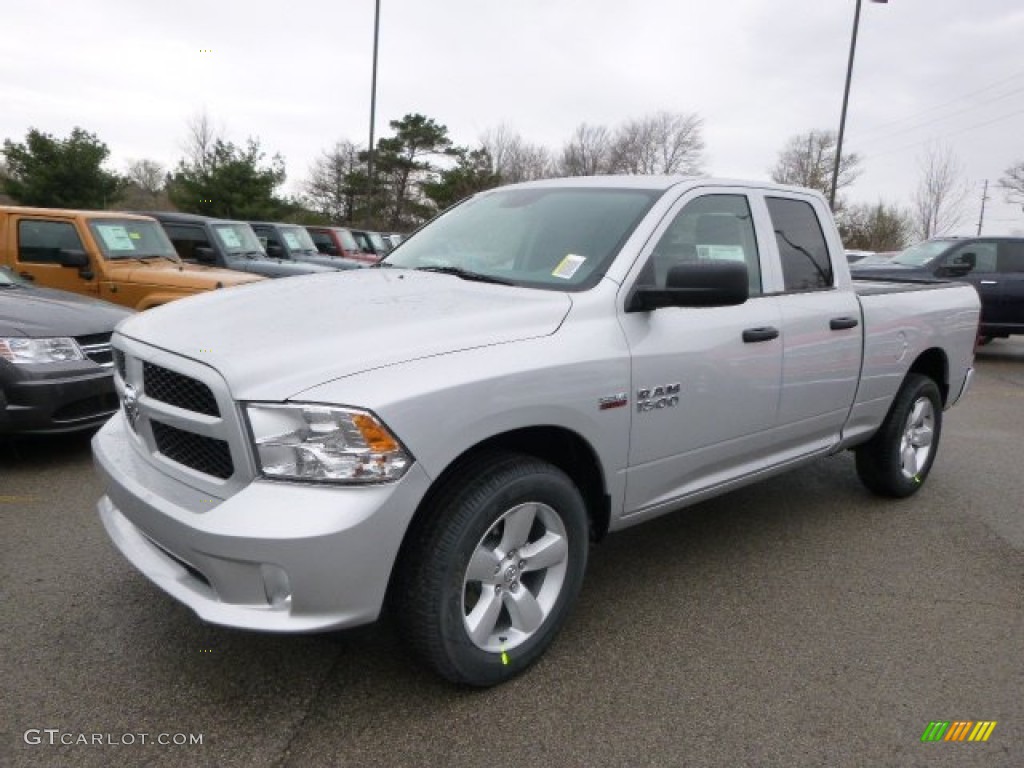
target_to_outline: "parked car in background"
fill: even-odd
[[[354,269],[365,267],[366,263],[352,259],[324,254],[319,251],[305,227],[298,225],[286,223],[249,221],[253,231],[264,246],[264,250],[270,257],[291,260],[295,262],[316,264],[336,269]]]
[[[219,219],[177,212],[145,212],[160,222],[179,256],[186,262],[204,264],[257,274],[273,278],[327,272],[340,268],[270,257],[264,252],[258,239],[249,224],[245,222]]]
[[[395,249],[405,238],[405,236],[399,233],[391,233],[383,236],[391,251]]]
[[[936,238],[915,245],[889,258],[867,257],[852,266],[852,274],[857,278],[906,280],[921,279],[951,279],[967,281],[976,287],[981,299],[982,307],[979,337],[981,343],[986,343],[995,338],[1024,333],[1024,237],[972,237],[968,238]]]
[[[16,275],[7,267],[0,267],[0,435],[35,433],[62,433],[98,427],[118,409],[118,401],[113,382],[113,362],[110,339],[115,325],[132,312],[109,303],[62,291],[37,287]]]
[[[354,237],[359,244],[361,249],[367,252],[372,253],[380,260],[390,252],[391,248],[379,232],[364,230],[351,230]]]
[[[182,262],[159,223],[148,217],[126,213],[0,206],[0,265],[6,265],[21,277],[43,286],[65,290],[141,310],[199,293],[262,280],[260,276]]]
[[[381,258],[372,252],[362,250],[351,231],[346,228],[330,226],[307,226],[306,228],[319,252],[332,256],[339,256],[370,264],[378,262]]]

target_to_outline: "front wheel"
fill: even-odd
[[[508,453],[495,453],[470,464],[450,479],[427,511],[427,522],[404,554],[395,601],[399,626],[415,652],[442,676],[454,682],[484,687],[500,683],[524,670],[544,653],[565,621],[581,587],[586,564],[589,535],[586,507],[576,486],[561,470],[536,458]]]
[[[900,498],[909,497],[922,486],[933,464],[941,433],[942,413],[941,397],[937,386],[933,380],[920,374],[908,374],[892,405],[884,422],[874,437],[856,449],[856,466],[859,477],[866,487],[878,495]]]

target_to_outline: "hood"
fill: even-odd
[[[572,305],[565,293],[465,281],[453,276],[396,269],[374,269],[290,278],[228,291],[219,291],[168,304],[135,316],[117,329],[120,334],[212,366],[225,377],[237,399],[283,400],[335,379],[420,358],[549,335],[558,328]]]
[[[105,333],[110,333],[118,322],[133,312],[106,302],[58,290],[32,287],[0,288],[0,335],[36,337],[59,336],[80,336]]]
[[[136,284],[198,289],[215,289],[219,282],[223,288],[262,280],[260,276],[243,273],[237,271],[186,263],[177,264],[163,259],[152,259],[143,263],[133,260],[107,260],[105,264],[112,279]]]

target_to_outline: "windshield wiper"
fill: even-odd
[[[505,285],[515,285],[515,283],[505,279],[479,273],[453,266],[427,266],[425,267],[417,267],[415,271],[424,271],[452,275],[468,281],[474,281]]]

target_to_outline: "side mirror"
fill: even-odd
[[[89,260],[86,251],[75,249],[62,249],[59,250],[57,260],[60,265],[65,267],[82,268],[89,266]]]
[[[216,253],[212,247],[204,246],[196,246],[193,250],[193,255],[196,260],[202,263],[215,263],[216,259]]]
[[[280,245],[275,243],[267,243],[266,250],[268,256],[275,258],[284,258],[285,256],[284,248]]]
[[[704,260],[696,262],[677,265],[669,269],[665,288],[637,287],[626,301],[625,312],[645,312],[667,307],[703,307],[742,305],[749,297],[748,271],[745,263],[726,260]]]

